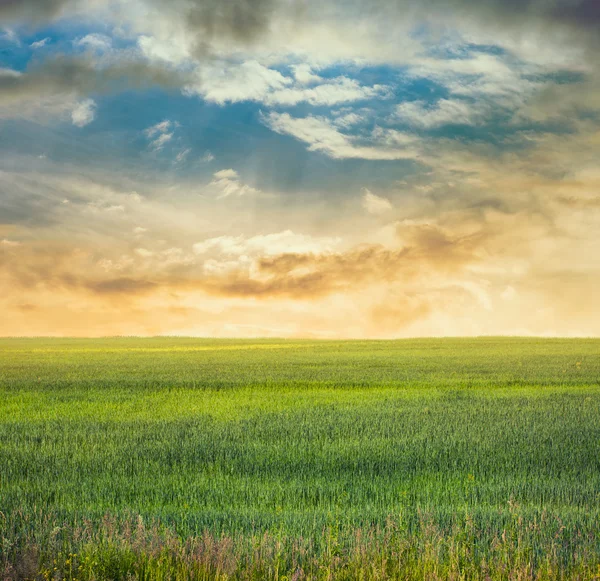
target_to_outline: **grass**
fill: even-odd
[[[0,339],[0,557],[7,578],[113,579],[131,577],[149,579],[220,578],[439,579],[595,578],[600,568],[600,340],[476,339],[412,340],[388,342],[327,342],[270,340],[124,339],[96,340]]]

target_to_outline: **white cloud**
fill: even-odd
[[[200,158],[200,161],[204,163],[209,163],[213,161],[214,161],[215,157],[210,151],[206,151],[204,155]]]
[[[85,99],[77,104],[77,105],[73,110],[71,114],[72,123],[79,127],[83,127],[94,121],[96,109],[96,102],[92,99]]]
[[[13,43],[19,46],[21,45],[21,43],[19,37],[15,31],[11,29],[5,28],[2,35],[0,35],[0,39],[4,40],[8,42]]]
[[[154,140],[150,143],[150,147],[155,150],[159,150],[163,148],[163,146],[171,140],[173,136],[173,133],[162,133]]]
[[[0,68],[0,77],[18,77],[22,76],[22,72],[18,71],[12,69],[1,67]]]
[[[411,134],[397,130],[379,127],[376,127],[371,134],[373,140],[381,145],[385,145],[391,147],[399,146],[406,147],[412,147],[415,143],[415,136]]]
[[[232,169],[224,169],[226,170],[221,170],[217,172],[215,172],[214,177],[220,179],[224,178],[231,179],[238,178],[239,175],[238,172]]]
[[[171,121],[167,120],[163,120],[165,121],[160,122],[155,125],[148,128],[144,131],[145,134],[149,139],[160,133],[164,133],[168,132],[171,127]]]
[[[49,36],[41,40],[31,43],[29,47],[35,50],[42,48],[51,40]]]
[[[173,65],[180,65],[190,58],[190,53],[189,48],[185,40],[179,35],[171,35],[168,39],[162,40],[152,36],[142,35],[136,40],[142,53],[148,58],[154,60],[164,61]]]
[[[323,81],[322,77],[321,77],[313,72],[313,68],[310,64],[303,64],[293,65],[291,68],[293,72],[295,78],[297,82],[304,85],[314,83],[319,83]]]
[[[383,85],[363,86],[357,80],[342,76],[328,80],[312,74],[309,65],[297,65],[293,66],[294,78],[286,76],[274,69],[267,67],[255,60],[250,60],[239,64],[223,63],[219,65],[205,66],[199,71],[199,82],[186,88],[185,92],[189,94],[198,94],[207,100],[220,104],[233,103],[243,101],[258,101],[270,106],[292,106],[305,101],[312,105],[328,105],[374,98],[387,98],[390,94],[390,88]]]
[[[447,99],[442,99],[433,107],[427,107],[424,101],[403,102],[396,107],[395,117],[400,120],[413,126],[427,129],[434,128],[449,124],[474,125],[480,123],[488,112],[488,105],[472,103],[463,100]]]
[[[230,65],[224,64],[220,66],[204,67],[200,74],[200,83],[196,86],[187,87],[186,92],[193,94],[199,94],[205,99],[220,104],[231,103],[250,100],[255,101],[263,101],[271,91],[285,87],[293,81],[277,71],[266,67],[254,60],[237,65]]]
[[[347,128],[351,127],[360,123],[364,121],[364,117],[354,112],[338,115],[333,121],[336,126]]]
[[[522,105],[542,84],[530,78],[544,70],[537,65],[511,62],[507,57],[485,54],[478,54],[470,58],[456,59],[416,59],[409,69],[415,77],[432,79],[444,85],[452,95],[466,96],[494,103],[496,106],[513,108]]]
[[[263,117],[263,121],[273,130],[281,134],[288,134],[308,144],[309,151],[320,151],[333,158],[341,159],[348,158],[355,158],[377,160],[391,160],[416,158],[419,154],[414,137],[396,131],[377,128],[368,136],[364,137],[341,134],[336,127],[327,118],[310,116],[303,118],[295,118],[286,113],[273,113]]]
[[[17,247],[21,245],[21,243],[16,241],[13,241],[8,239],[4,239],[0,241],[0,244],[5,247]]]
[[[229,256],[244,256],[248,257],[267,256],[272,256],[295,253],[300,254],[320,254],[333,252],[340,243],[342,239],[327,237],[317,237],[295,233],[289,229],[281,232],[263,235],[257,235],[249,238],[242,235],[238,236],[223,236],[209,239],[193,245],[193,249],[196,254],[213,254]]]
[[[146,129],[144,133],[148,139],[152,140],[149,145],[150,148],[156,151],[161,150],[165,144],[172,140],[173,136],[173,132],[168,132],[173,128],[177,126],[177,124],[169,120],[165,120]]]
[[[191,151],[191,150],[192,149],[188,148],[182,150],[177,154],[175,159],[175,163],[180,163],[184,162],[187,158]]]
[[[74,45],[81,48],[92,49],[90,50],[109,51],[112,47],[112,39],[108,36],[102,34],[96,33],[92,33],[74,41]]]
[[[213,181],[208,185],[219,191],[219,198],[223,198],[231,196],[239,196],[255,194],[261,191],[241,182],[238,172],[232,169],[224,169],[213,174]]]
[[[386,213],[392,209],[392,205],[388,199],[376,195],[366,188],[362,188],[362,204],[364,209],[369,213],[375,215]]]
[[[330,81],[310,88],[300,87],[289,87],[277,90],[264,97],[264,102],[269,105],[280,105],[289,106],[304,102],[314,105],[324,105],[331,106],[339,103],[356,101],[374,98],[384,98],[390,95],[389,87],[384,85],[364,86],[354,79],[342,76]]]

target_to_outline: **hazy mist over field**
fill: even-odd
[[[600,311],[596,306],[600,281],[600,4],[595,0],[221,0],[0,0],[0,335],[47,335],[180,334],[214,336],[400,337],[404,336],[501,334],[600,335]]]

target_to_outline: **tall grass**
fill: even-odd
[[[304,578],[532,578],[593,577],[600,560],[600,340],[489,339],[469,340],[423,340],[388,342],[204,341],[185,339],[41,340],[0,339],[0,555],[7,576],[48,575],[77,579],[144,578]],[[228,563],[215,566],[214,549]]]
[[[120,579],[173,580],[196,579],[292,580],[313,579],[375,579],[434,580],[461,579],[494,580],[517,579],[521,580],[596,579],[598,572],[596,547],[593,535],[581,536],[574,544],[571,530],[566,530],[561,521],[542,515],[540,520],[524,522],[513,504],[507,514],[507,527],[501,531],[478,528],[468,514],[456,518],[451,529],[442,529],[431,515],[421,514],[416,528],[410,530],[402,519],[388,521],[382,526],[343,530],[336,526],[328,526],[315,537],[290,537],[284,534],[256,533],[217,536],[209,531],[183,538],[170,529],[157,524],[145,525],[142,519],[105,517],[96,522],[85,520],[74,526],[60,526],[44,520],[35,538],[5,551],[0,567],[4,579],[62,579],[86,581]],[[565,562],[565,546],[578,547]]]

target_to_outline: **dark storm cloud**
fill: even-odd
[[[573,27],[589,32],[596,32],[600,23],[600,0],[337,0],[325,3],[320,0],[199,0],[186,1],[176,0],[167,4],[160,3],[161,9],[168,14],[183,16],[190,31],[196,35],[199,49],[206,49],[214,38],[226,38],[243,43],[259,42],[264,37],[275,31],[283,20],[297,23],[339,18],[360,19],[381,16],[391,19],[439,20],[446,24],[453,19],[475,21],[487,26],[512,27],[525,30],[529,26],[551,25],[557,27]],[[158,0],[147,1],[158,5]]]
[[[292,17],[299,17],[310,0],[173,0],[167,3],[160,0],[145,0],[147,4],[159,8],[161,12],[182,18],[188,23],[189,29],[197,34],[199,46],[215,38],[228,38],[244,43],[258,40],[268,29],[277,14],[285,14]],[[0,0],[0,23],[14,21],[37,24],[74,12],[82,13],[88,9],[84,0]],[[89,4],[89,11],[101,5],[110,3],[102,0]]]
[[[560,22],[565,21],[573,23],[583,28],[589,28],[597,32],[600,25],[600,2],[597,0],[580,0],[579,2],[575,1],[567,2],[559,2],[551,11],[551,15]]]
[[[133,88],[144,88],[154,86],[170,88],[179,88],[187,82],[187,75],[167,68],[155,66],[143,61],[122,61],[100,67],[91,57],[72,57],[60,56],[44,62],[34,64],[24,74],[11,71],[0,71],[0,104],[30,98],[45,97],[62,94],[87,94],[91,92],[104,92],[116,89]]]
[[[275,0],[235,0],[227,2],[220,0],[197,0],[189,5],[186,12],[188,21],[192,28],[202,32],[208,39],[225,35],[241,41],[252,41],[260,36],[273,18],[276,11],[282,3]]]
[[[306,19],[312,0],[174,0],[166,4],[160,0],[145,0],[150,4],[157,6],[167,17],[182,18],[188,31],[194,39],[194,51],[198,57],[207,58],[212,54],[212,43],[216,40],[225,40],[241,45],[258,44],[280,25],[281,19],[300,22]]]
[[[68,6],[73,4],[71,0],[0,0],[0,25],[3,21],[20,20],[28,20],[32,22],[38,22],[51,19],[60,15]]]
[[[558,24],[572,24],[586,28],[594,28],[600,24],[600,3],[596,0],[418,0],[361,0],[352,4],[366,10],[369,5],[376,9],[397,8],[408,14],[412,12],[420,16],[429,15],[444,14],[464,16],[470,18],[493,18],[498,19],[503,23],[512,23],[525,24],[531,20],[552,21]]]
[[[195,35],[199,52],[207,49],[213,39],[223,38],[242,43],[258,42],[277,28],[283,18],[290,22],[317,21],[323,18],[368,18],[379,14],[392,18],[426,20],[453,18],[479,21],[485,25],[513,26],[524,28],[530,25],[547,23],[560,27],[571,26],[594,34],[600,25],[600,2],[596,0],[336,0],[329,2],[314,0],[175,0],[168,2],[157,0],[144,0],[166,15],[183,19],[191,33]],[[16,20],[33,24],[75,12],[82,13],[103,4],[102,0],[92,3],[73,0],[0,0],[0,24]]]

